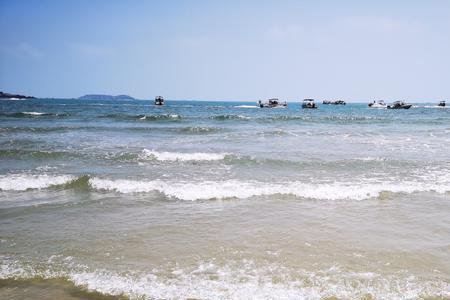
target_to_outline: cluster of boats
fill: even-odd
[[[369,108],[375,108],[398,109],[408,109],[412,107],[412,104],[405,103],[404,101],[395,101],[391,104],[387,104],[382,100],[377,101],[379,102],[374,101],[368,104]],[[288,106],[286,101],[282,102],[275,98],[271,98],[267,102],[263,102],[259,99],[258,103],[261,108],[267,108],[284,107]],[[317,109],[317,106],[313,99],[304,99],[302,103],[301,107],[305,109]],[[321,104],[328,105],[346,105],[346,102],[342,100],[336,100],[332,101],[328,100],[324,100]],[[446,107],[445,101],[440,101],[440,103],[436,106],[441,107]]]
[[[264,102],[260,100],[258,102],[259,107],[262,108],[280,108],[287,107],[287,102],[285,101],[281,101],[277,98],[271,98]],[[302,104],[302,108],[307,108],[314,109],[318,108],[314,101],[314,99],[304,99]]]
[[[388,105],[382,100],[377,101],[379,102],[373,102],[368,104],[369,108],[378,108],[397,109],[407,109],[411,108],[412,104],[408,104],[402,101],[396,101],[391,104],[392,105]]]
[[[373,102],[368,104],[369,108],[378,108],[385,109],[383,108],[392,109],[408,109],[412,107],[412,104],[408,104],[403,101],[396,101],[389,105],[384,102],[383,100],[379,100],[378,102]],[[441,100],[437,106],[440,107],[446,107],[446,102]]]
[[[384,108],[391,109],[408,109],[412,107],[412,104],[408,104],[403,101],[396,101],[391,104],[386,104],[383,100],[379,100],[368,104],[369,108],[373,108],[384,109]],[[259,108],[280,108],[287,107],[287,101],[281,101],[277,98],[271,98],[264,102],[260,100],[258,102]],[[304,99],[302,103],[301,107],[305,109],[317,109],[317,106],[313,99]],[[346,102],[342,100],[324,100],[321,104],[328,105],[346,105]],[[156,96],[154,102],[155,105],[164,105],[164,98],[161,96]],[[436,106],[441,107],[446,107],[446,101],[440,101],[440,103]]]

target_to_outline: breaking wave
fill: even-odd
[[[76,177],[69,175],[50,175],[44,174],[40,175],[22,174],[12,174],[8,175],[0,175],[0,190],[5,191],[24,191],[34,189],[41,189],[48,188],[52,186],[65,184],[70,182],[76,179]]]
[[[419,182],[387,183],[361,183],[357,184],[339,183],[305,183],[297,181],[289,182],[270,183],[258,181],[241,181],[237,180],[215,181],[187,182],[177,182],[157,180],[148,181],[144,181],[121,179],[116,180],[97,178],[91,178],[89,182],[90,186],[96,190],[113,191],[121,193],[138,193],[159,192],[169,197],[185,200],[234,199],[232,198],[243,199],[259,196],[284,195],[292,195],[296,197],[303,198],[330,200],[348,199],[355,200],[361,200],[386,196],[389,193],[404,193],[427,192],[445,193],[450,191],[450,184],[427,184]]]
[[[442,194],[450,192],[450,183],[428,183],[411,181],[396,183],[391,182],[383,183],[371,182],[347,183],[343,182],[325,183],[307,183],[298,181],[282,182],[271,182],[234,180],[216,181],[180,181],[146,180],[116,179],[93,177],[86,175],[76,177],[72,175],[52,175],[13,174],[0,176],[0,191],[21,191],[45,189],[67,189],[103,191],[122,193],[147,193],[158,192],[170,198],[190,201],[216,199],[243,199],[260,196],[291,195],[300,198],[331,200],[338,200],[342,199],[359,200],[388,196],[393,193],[403,193],[408,194],[420,192],[433,192]],[[174,159],[170,155],[167,159]]]
[[[88,266],[71,263],[71,258],[65,259],[66,263],[56,265],[49,263],[35,266],[14,261],[3,261],[0,266],[0,280],[9,280],[22,281],[62,279],[71,282],[82,291],[101,293],[106,296],[126,297],[132,299],[306,299],[412,299],[434,297],[450,297],[450,284],[441,278],[424,279],[416,277],[405,271],[399,273],[383,275],[377,273],[346,270],[337,265],[312,271],[297,268],[295,269],[276,263],[257,264],[252,260],[229,261],[223,264],[218,264],[213,261],[201,261],[189,268],[171,268],[166,272],[158,272],[158,270],[117,272],[104,269],[91,270]]]

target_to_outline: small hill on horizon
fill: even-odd
[[[78,99],[83,100],[136,100],[136,99],[128,95],[120,95],[112,96],[114,95],[95,94],[88,94],[78,98]]]
[[[32,96],[27,96],[18,94],[14,94],[2,92],[0,90],[0,98],[3,99],[32,99],[36,98]]]

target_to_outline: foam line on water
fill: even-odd
[[[267,182],[252,180],[240,180],[232,179],[221,181],[187,181],[116,179],[84,176],[42,174],[40,175],[25,174],[0,175],[0,191],[23,191],[35,189],[43,189],[57,187],[61,189],[73,189],[107,191],[122,193],[144,193],[159,192],[171,198],[186,200],[231,199],[231,198],[244,199],[256,196],[285,195],[291,195],[301,198],[305,198],[329,200],[338,200],[342,199],[361,200],[379,197],[386,193],[401,193],[432,192],[444,194],[450,191],[450,182],[446,176],[432,182],[416,181],[388,182],[364,181],[354,182],[308,183],[299,181],[277,182]]]
[[[92,178],[88,181],[92,188],[99,190],[113,191],[121,193],[145,193],[156,191],[161,193],[167,196],[183,200],[192,200],[223,199],[234,198],[243,199],[255,196],[266,196],[279,194],[290,195],[303,198],[333,200],[346,199],[361,200],[378,197],[384,192],[399,193],[430,192],[444,193],[450,191],[450,183],[427,184],[422,182],[380,183],[360,183],[356,184],[346,183],[304,183],[299,181],[279,183],[271,183],[255,181],[242,181],[236,180],[214,181],[188,182],[177,182],[157,180],[149,181],[128,180],[124,179],[115,180],[98,178]]]
[[[23,114],[32,115],[44,115],[47,113],[41,112],[23,112]]]
[[[234,106],[234,108],[258,108],[258,106],[254,105],[237,105],[239,106]]]
[[[161,161],[205,161],[222,160],[226,157],[227,153],[203,153],[199,152],[195,153],[191,153],[169,152],[160,152],[152,150],[144,149],[142,152],[141,158],[152,158]]]
[[[129,272],[119,273],[103,269],[91,270],[87,266],[68,263],[54,267],[52,264],[35,267],[17,262],[3,261],[0,266],[0,279],[31,280],[35,278],[51,279],[58,278],[65,278],[80,288],[98,292],[105,295],[120,296],[126,296],[132,299],[185,299],[189,298],[202,299],[318,299],[326,298],[355,299],[367,298],[369,294],[371,299],[414,299],[432,297],[450,297],[450,284],[444,280],[439,278],[427,279],[422,279],[409,274],[406,270],[401,273],[384,275],[368,271],[364,272],[345,270],[338,266],[310,271],[302,269],[292,269],[276,263],[257,264],[251,260],[231,261],[221,266],[211,261],[200,262],[191,268],[178,268],[174,269],[166,275],[162,273],[146,272]]]

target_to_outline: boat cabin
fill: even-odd
[[[164,105],[164,98],[162,96],[159,96],[155,97],[155,99],[154,104],[157,105]]]

